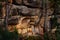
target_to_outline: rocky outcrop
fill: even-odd
[[[34,34],[34,33],[36,34],[37,33],[43,35],[44,33],[43,33],[43,27],[44,27],[44,19],[45,19],[45,10],[44,11],[42,6],[42,0],[13,0],[13,1],[11,1],[12,2],[12,4],[9,4],[9,8],[11,9],[9,11],[11,12],[9,13],[9,17],[8,17],[8,25],[10,26],[8,28],[10,27],[9,32],[12,28],[11,28],[11,25],[13,25],[13,28],[14,28],[14,25],[18,31],[18,33],[22,33],[22,34],[25,34],[25,32],[27,33],[27,32],[30,32],[31,34]],[[51,17],[50,16],[52,15],[53,11],[54,11],[53,8],[51,8],[51,7],[53,4],[51,4],[49,1],[47,3],[48,4],[48,7],[47,8],[48,17],[47,17],[49,21]],[[6,13],[4,13],[4,18]],[[27,28],[29,31],[27,31]],[[38,24],[36,25],[36,24]],[[36,28],[38,28],[36,29]],[[26,30],[26,31],[25,30]],[[35,31],[36,30],[36,31]],[[24,31],[25,31],[25,32]]]

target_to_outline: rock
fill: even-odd
[[[40,9],[36,8],[31,9],[33,8],[29,8],[25,6],[21,6],[21,9],[18,9],[18,13],[21,15],[26,16],[31,16],[38,15],[40,13]]]
[[[12,17],[8,19],[8,25],[17,25],[19,20],[19,16],[12,16]]]
[[[12,9],[11,14],[9,15],[14,16],[18,15],[17,9],[15,8],[16,9]]]
[[[13,0],[13,2],[12,3],[16,5],[18,5],[22,4],[22,0]]]
[[[7,28],[9,32],[14,32],[15,30],[15,25],[8,25],[8,27]]]
[[[40,7],[40,0],[23,0],[24,4],[29,6],[32,7]]]
[[[7,22],[9,22],[8,25],[14,25],[18,24],[18,19],[12,19]]]
[[[57,29],[58,28],[55,28],[51,30],[51,33],[55,33]]]
[[[21,17],[21,18],[16,26],[17,29],[22,28],[20,29],[27,28],[29,25],[30,19],[24,19],[27,17]]]
[[[0,19],[0,26],[4,26],[4,19]]]
[[[56,15],[57,17],[57,23],[59,23],[60,25],[60,15]]]
[[[14,27],[16,27],[17,31],[20,31],[18,33],[22,33],[25,34],[25,32],[27,32],[27,30],[26,29],[28,29],[28,31],[29,33],[27,34],[32,35],[32,33],[35,34],[33,32],[36,32],[42,35],[44,35],[43,28],[44,27],[44,20],[46,19],[43,17],[45,15],[45,10],[43,10],[43,8],[42,8],[42,0],[13,0],[13,3],[12,3],[12,0],[8,0],[11,1],[12,4],[8,4],[9,8],[8,10],[12,12],[9,14],[10,17],[8,17],[8,30],[12,32],[14,31]],[[47,12],[49,16],[51,16],[54,10],[51,8],[53,4],[51,2],[48,1],[47,3]],[[43,14],[41,19],[40,22],[39,22],[39,15],[41,16],[40,14]],[[0,25],[3,24],[3,21],[0,21]],[[50,20],[50,17],[47,17],[49,21]],[[2,8],[2,10],[4,10],[4,12],[6,11],[4,10],[5,8]],[[4,18],[6,16],[5,13],[4,13]],[[34,31],[34,29],[37,31]],[[42,10],[44,11],[42,12]],[[32,20],[31,18],[33,18]],[[30,24],[32,24],[31,26]],[[36,24],[35,26],[34,24]],[[30,29],[32,27],[32,29]],[[39,25],[38,22],[39,22]],[[53,32],[54,30],[52,31]],[[19,15],[17,16],[17,15]],[[20,16],[22,16],[20,17]],[[45,5],[45,4],[44,4]],[[11,10],[10,9],[11,9]],[[2,15],[3,15],[3,14]],[[48,24],[48,23],[47,23]],[[13,25],[13,26],[12,26]],[[33,26],[33,27],[32,26]],[[30,27],[30,28],[29,28]],[[29,28],[29,29],[28,28]],[[23,30],[22,29],[23,29]],[[22,31],[21,31],[22,30]],[[26,30],[26,31],[25,31]]]
[[[48,10],[47,8],[47,12],[49,16],[53,14],[54,9],[53,8],[49,8]]]
[[[25,6],[20,6],[12,5],[12,14],[16,15],[14,14],[18,15],[16,14],[20,15],[27,16],[32,16],[39,15],[40,11],[40,9],[38,8],[29,8]],[[16,11],[13,11],[14,10]]]
[[[21,4],[27,5],[33,7],[40,7],[40,0],[13,0],[13,2],[12,3],[16,5],[23,5]]]

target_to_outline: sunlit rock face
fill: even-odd
[[[23,34],[27,35],[27,33],[31,32],[32,34],[32,28],[29,28],[30,24],[28,23],[30,23],[30,19],[24,19],[27,17],[23,17],[19,20],[19,24],[17,25],[16,26],[17,31],[18,29],[18,34]]]
[[[42,0],[23,0],[23,1],[22,0],[13,0],[14,1],[8,0],[12,2],[12,4],[11,5],[9,4],[9,6],[11,9],[9,14],[9,18],[8,18],[8,29],[10,32],[13,32],[15,27],[16,28],[18,32],[18,34],[24,34],[24,35],[35,35],[35,34],[41,34],[41,35],[44,35],[43,28],[44,27],[44,15],[45,15],[45,11],[43,10],[43,8],[42,8]],[[53,14],[53,11],[54,11],[53,8],[50,9],[50,8],[53,4],[51,4],[49,1],[47,3],[48,4],[48,7],[47,7],[48,9],[47,9],[47,13],[48,13],[49,17],[48,17],[48,20],[50,20],[51,16]],[[2,8],[2,13],[3,13],[2,15],[3,15],[3,19],[5,17],[5,14],[6,14],[6,10],[4,10],[5,9],[5,7]],[[42,15],[42,18],[40,19],[40,21],[39,21],[39,17],[41,16],[42,13],[42,10],[43,10],[43,15]],[[37,22],[40,22],[37,24]],[[4,23],[2,22],[2,23]],[[40,16],[39,15],[40,15]],[[1,22],[0,22],[1,23]]]

